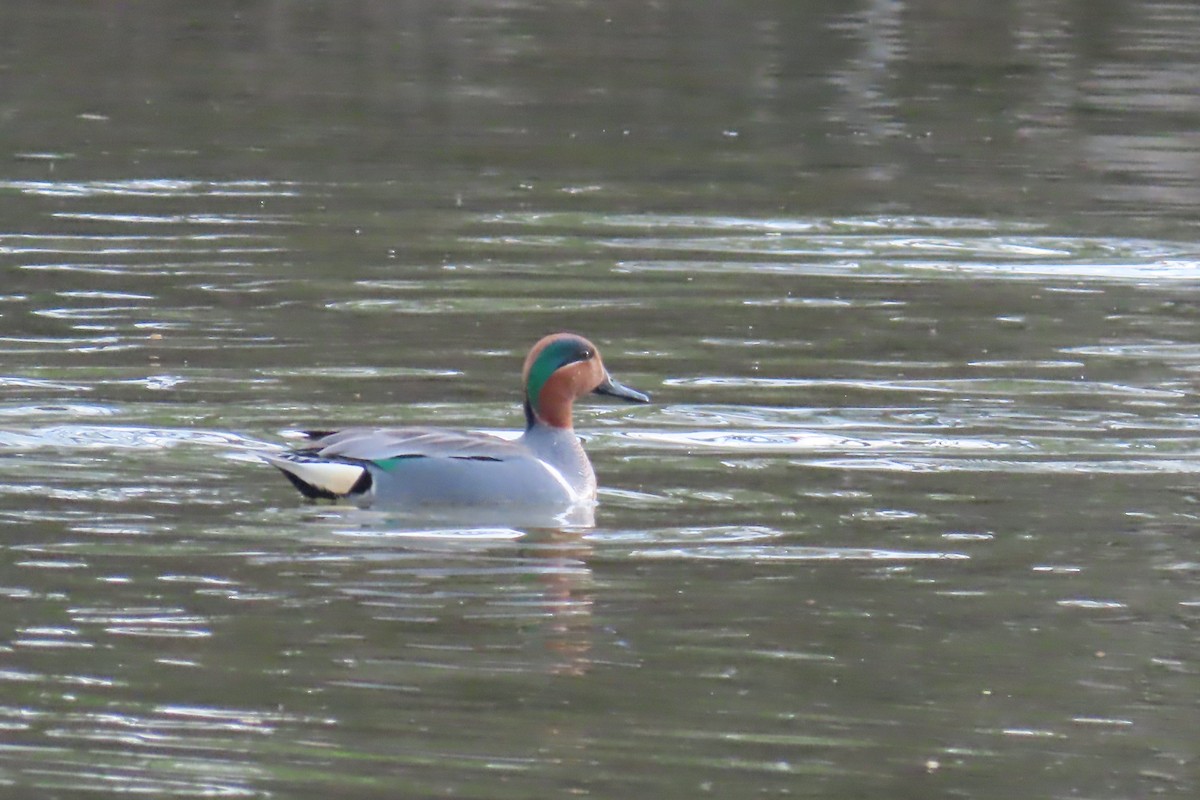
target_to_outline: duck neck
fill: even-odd
[[[569,432],[573,430],[572,418],[573,406],[573,397],[567,396],[556,397],[547,392],[543,392],[537,409],[527,397],[524,404],[527,431],[538,425],[563,430]]]
[[[571,428],[554,426],[533,415],[533,424],[527,428],[522,438],[524,443],[536,457],[557,469],[580,497],[593,497],[595,492],[595,477],[593,469],[578,437]]]
[[[528,398],[526,398],[523,406],[526,424],[525,431],[527,432],[533,428],[538,422],[536,415]]]

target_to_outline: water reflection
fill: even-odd
[[[71,424],[15,431],[0,431],[0,446],[25,449],[48,448],[92,449],[97,448],[120,450],[125,448],[157,450],[182,444],[258,450],[276,449],[277,446],[254,441],[234,433],[217,431]],[[40,415],[46,413],[47,409],[39,407],[35,411]],[[48,409],[52,413],[59,409]]]
[[[0,294],[0,590],[10,623],[0,631],[0,769],[12,792],[30,796],[105,791],[184,796],[748,796],[1196,796],[1193,636],[1200,614],[1195,543],[1197,321],[1195,7],[1168,0],[790,3],[315,3],[60,7],[52,2],[0,5],[5,286]],[[595,332],[663,402],[651,408],[586,408],[578,415],[603,488],[593,519],[418,519],[300,503],[256,457],[311,421],[503,430],[519,418],[519,345],[559,326]]]
[[[446,175],[396,199],[415,208],[520,196],[608,203],[633,189],[657,207],[727,206],[762,210],[852,208],[874,203],[878,210],[1022,210],[1032,215],[1100,208],[1151,217],[1164,212],[1184,221],[1200,186],[1190,115],[1198,111],[1191,80],[1198,18],[1191,6],[1167,0],[1117,0],[1087,7],[1022,0],[1002,6],[971,1],[951,9],[939,2],[763,3],[750,10],[727,0],[681,14],[677,3],[600,9],[594,2],[554,8],[517,1],[498,11],[480,3],[452,9],[366,1],[350,14],[315,8],[269,6],[198,20],[175,9],[142,16],[98,6],[65,18],[42,9],[6,8],[2,28],[14,32],[8,107],[15,121],[13,189],[51,196],[173,197],[183,192],[275,197],[289,191],[312,195],[330,174],[376,177],[381,164],[396,165],[387,175]],[[99,176],[82,175],[93,162],[114,168]],[[105,76],[82,90],[78,74]],[[138,175],[124,178],[118,168],[133,161]],[[45,180],[49,172],[66,173],[60,184]],[[187,54],[165,46],[186,40]]]
[[[436,527],[447,522],[446,517],[412,516],[354,509],[331,509],[319,512],[304,542],[316,551],[310,556],[254,556],[253,563],[320,566],[323,577],[312,586],[346,596],[373,621],[399,625],[407,631],[403,641],[361,666],[370,677],[355,677],[356,669],[335,683],[363,689],[379,685],[384,672],[460,670],[467,661],[486,673],[525,672],[582,675],[590,669],[593,645],[591,545],[585,526],[508,528],[468,526]],[[454,644],[444,643],[439,630],[446,625],[474,630],[473,635]]]
[[[299,187],[294,184],[247,180],[205,182],[186,180],[155,179],[149,180],[87,181],[82,182],[62,181],[0,181],[0,189],[11,189],[25,194],[58,197],[85,197],[124,196],[152,198],[245,197],[286,197],[300,195]],[[82,214],[60,213],[53,216],[68,219],[86,219],[111,222],[125,222],[141,224],[168,221],[159,216],[141,217],[116,216],[109,214]],[[227,222],[259,222],[260,218],[237,217],[227,220],[205,216],[187,215],[176,221],[200,225]],[[303,193],[307,195],[314,193],[307,189]]]

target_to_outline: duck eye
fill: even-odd
[[[595,356],[595,352],[590,348],[585,348],[582,353],[583,360],[590,360]]]

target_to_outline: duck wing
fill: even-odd
[[[338,458],[377,462],[391,459],[420,457],[499,461],[528,456],[528,452],[516,443],[493,435],[432,428],[351,428],[322,436],[299,448],[302,452],[324,458]]]

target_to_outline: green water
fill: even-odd
[[[1015,3],[334,3],[74,4],[54,0],[0,9],[0,695],[0,797],[448,797],[1193,798],[1197,792],[1199,434],[1195,385],[1200,366],[1196,56],[1200,10],[1172,2]],[[432,425],[502,432],[521,426],[519,366],[538,336],[566,327],[597,341],[614,376],[653,395],[651,406],[586,401],[575,413],[602,487],[593,525],[552,527],[307,505],[257,454],[285,444],[288,430],[349,424]]]

